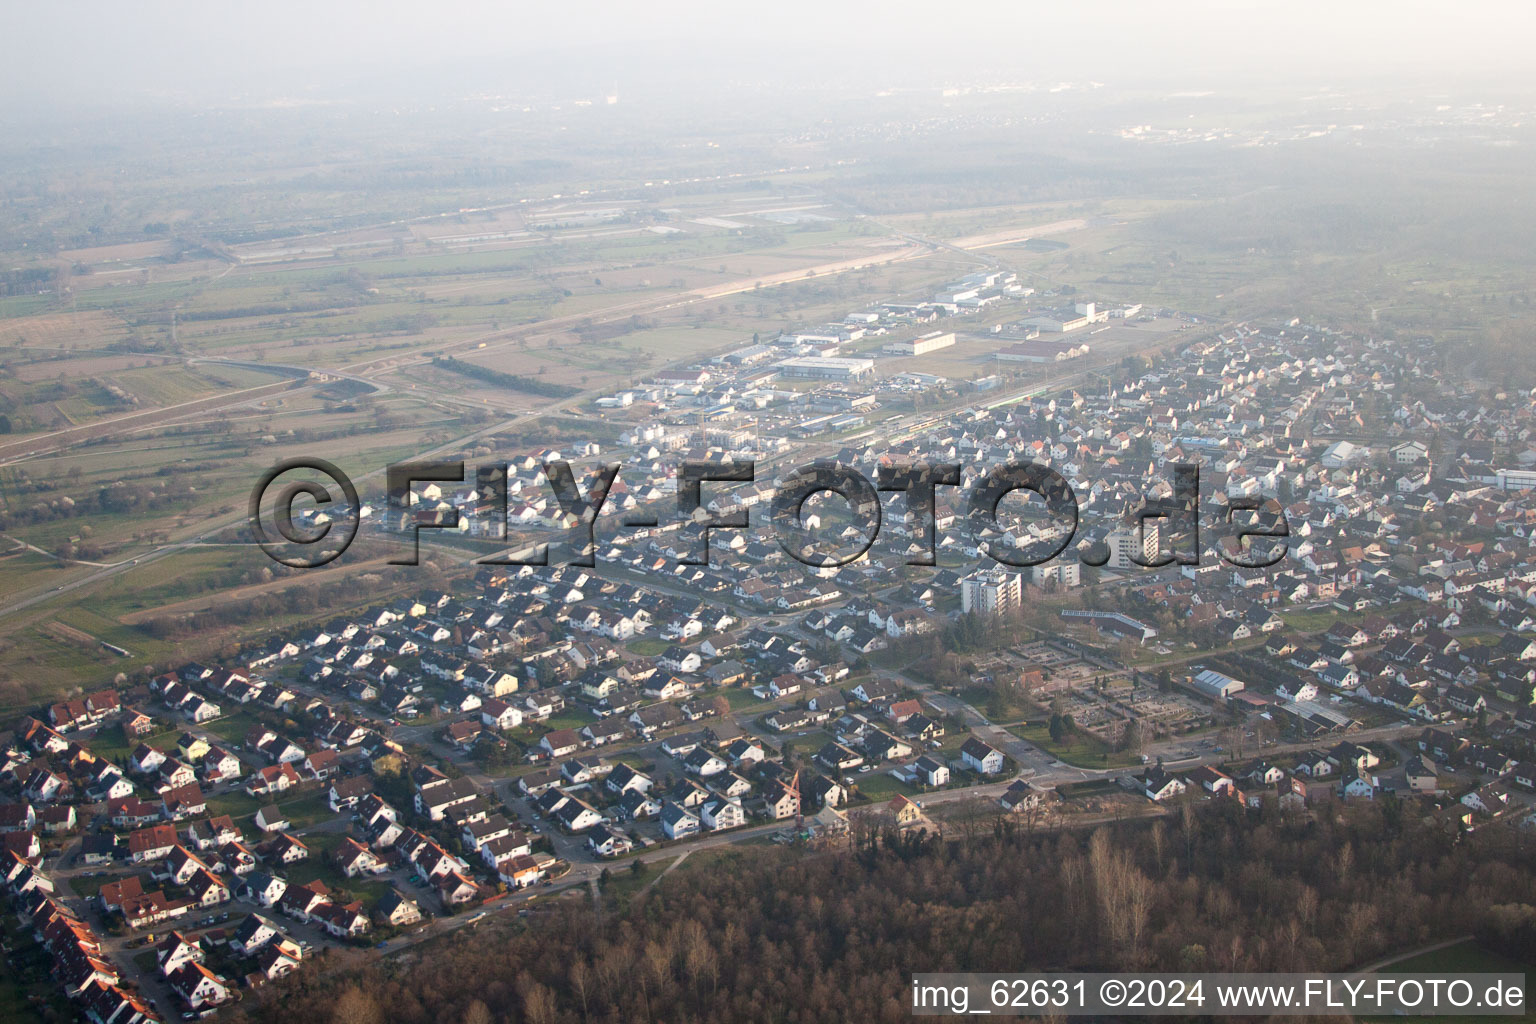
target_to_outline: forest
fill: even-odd
[[[1106,824],[1092,831],[1041,831],[996,814],[969,817],[942,838],[925,831],[902,833],[872,820],[855,829],[848,848],[831,852],[742,846],[703,867],[674,873],[650,892],[599,916],[585,899],[568,901],[525,924],[484,924],[422,947],[419,957],[362,961],[339,970],[303,971],[242,1001],[238,1016],[248,1022],[332,1021],[338,1024],[523,1021],[544,1024],[630,1022],[893,1022],[911,1019],[905,997],[913,972],[1126,969],[1235,971],[1346,970],[1401,950],[1472,933],[1490,947],[1529,961],[1536,950],[1536,866],[1517,831],[1492,829],[1457,837],[1395,800],[1318,811],[1246,810],[1234,801],[1183,805],[1154,822]]]

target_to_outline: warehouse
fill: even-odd
[[[788,358],[775,364],[782,377],[839,380],[856,380],[872,375],[874,371],[874,362],[870,359],[812,356]]]
[[[956,338],[953,332],[934,331],[916,338],[889,342],[882,347],[882,352],[893,355],[918,356],[956,345]]]
[[[1226,699],[1245,689],[1245,683],[1215,670],[1205,669],[1198,673],[1189,681],[1189,685],[1195,690],[1205,696],[1214,699]]]
[[[1012,362],[1044,363],[1062,361],[1087,355],[1090,349],[1087,344],[1073,344],[1063,341],[1032,340],[1019,343],[998,351],[996,357],[999,361]]]

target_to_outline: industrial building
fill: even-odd
[[[1203,695],[1213,699],[1227,699],[1247,688],[1245,683],[1218,671],[1206,669],[1201,671],[1189,680],[1190,687]]]
[[[882,348],[883,353],[894,355],[918,356],[956,345],[956,338],[953,332],[934,331],[912,339],[887,342]]]
[[[1044,363],[1062,361],[1087,355],[1090,350],[1087,344],[1074,345],[1063,341],[1037,340],[1027,340],[998,351],[995,356],[999,361],[1010,362]]]
[[[1038,327],[1042,332],[1065,333],[1081,329],[1095,323],[1108,322],[1109,311],[1099,311],[1094,303],[1083,303],[1075,306],[1051,311],[1026,318],[1021,323]]]
[[[1157,636],[1157,630],[1151,626],[1121,613],[1081,609],[1064,609],[1059,613],[1062,618],[1076,620],[1085,620],[1099,631],[1144,642]]]
[[[802,356],[782,360],[774,364],[783,377],[837,380],[857,380],[872,375],[875,369],[873,360],[860,358],[814,356]]]

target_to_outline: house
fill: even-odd
[[[463,821],[460,832],[460,837],[466,849],[480,851],[488,843],[512,834],[512,824],[499,812],[482,817]]]
[[[403,927],[420,922],[422,918],[421,910],[416,903],[392,887],[391,890],[379,899],[374,908],[374,917],[386,926]]]
[[[1346,741],[1339,744],[1329,751],[1328,759],[1342,770],[1348,768],[1369,769],[1377,767],[1380,762],[1380,757],[1367,747]]]
[[[546,734],[540,741],[539,747],[555,759],[574,753],[581,748],[582,741],[573,729],[559,729]]]
[[[816,760],[835,772],[846,772],[864,763],[864,757],[855,751],[835,741],[829,741],[818,752],[815,756]]]
[[[156,962],[161,974],[166,977],[172,974],[188,963],[202,963],[204,959],[204,951],[200,945],[191,941],[180,931],[172,930],[167,937],[158,944],[155,949]]]
[[[171,824],[162,824],[136,830],[128,836],[128,860],[133,863],[142,863],[159,860],[167,856],[179,844],[175,829]]]
[[[291,973],[299,967],[302,959],[302,951],[296,943],[285,940],[270,944],[258,954],[256,959],[257,973],[269,980],[273,980]]]
[[[296,837],[283,831],[257,847],[257,852],[265,862],[286,865],[297,863],[308,859],[309,853],[308,847]]]
[[[619,799],[619,815],[627,820],[637,820],[655,817],[661,813],[662,806],[661,801],[654,796],[631,789]]]
[[[732,741],[726,748],[724,754],[733,766],[740,768],[743,764],[762,762],[766,755],[763,747],[760,742],[743,738]]]
[[[764,796],[764,809],[768,816],[776,820],[782,820],[798,816],[802,811],[801,796],[796,785],[787,784],[781,778],[773,784],[777,790]]]
[[[446,728],[443,735],[446,741],[462,750],[468,750],[473,747],[483,731],[483,726],[481,721],[477,719],[470,719],[450,723]]]
[[[746,823],[746,814],[738,800],[725,798],[716,798],[707,801],[701,806],[699,817],[703,826],[713,831],[717,831],[737,827]]]
[[[1334,763],[1324,754],[1318,751],[1310,751],[1299,759],[1294,769],[1296,774],[1310,778],[1322,778],[1334,774],[1336,769]]]
[[[287,885],[285,879],[263,872],[253,872],[246,876],[241,885],[243,890],[250,901],[264,907],[272,907],[278,905],[286,893]]]
[[[334,814],[356,807],[363,798],[373,792],[372,779],[366,775],[334,780],[328,794],[328,804]]]
[[[71,831],[77,826],[77,817],[75,805],[45,806],[37,811],[38,825],[46,835],[54,835]]]
[[[698,834],[701,824],[700,819],[682,806],[668,802],[664,807],[661,814],[662,829],[667,838],[676,840]]]
[[[194,1012],[207,1008],[221,1005],[232,998],[233,992],[229,984],[200,963],[189,962],[168,977],[168,983]]]
[[[154,877],[171,881],[177,885],[184,885],[198,869],[206,870],[207,866],[203,861],[185,847],[177,844],[152,872]]]
[[[1190,771],[1187,775],[1187,781],[1198,785],[1205,791],[1214,795],[1230,795],[1236,792],[1236,784],[1231,777],[1217,769],[1208,765],[1201,765]]]
[[[419,787],[415,800],[417,811],[428,816],[432,821],[441,821],[451,808],[473,801],[479,796],[479,791],[472,780],[463,777],[455,779],[441,778]]]
[[[440,897],[446,906],[453,906],[469,902],[479,896],[479,887],[469,878],[460,871],[452,871],[437,879],[435,884]]]
[[[590,804],[572,796],[553,811],[553,819],[562,827],[572,833],[580,833],[597,825],[602,821],[602,817]]]
[[[711,777],[727,770],[729,766],[725,760],[699,747],[683,758],[683,764],[684,770],[691,774],[704,778]]]
[[[921,824],[927,821],[920,804],[903,795],[898,794],[885,805],[885,812],[893,816],[898,828],[906,828]]]
[[[302,783],[302,779],[290,762],[280,762],[260,769],[248,779],[245,788],[247,793],[252,796],[268,796],[284,792]]]
[[[599,824],[588,833],[587,846],[596,856],[608,858],[619,856],[630,851],[633,847],[633,842],[621,832]]]
[[[81,862],[88,866],[110,865],[120,854],[120,845],[115,835],[97,833],[84,836],[82,842]]]
[[[804,787],[804,795],[818,807],[835,807],[845,802],[848,794],[846,788],[836,780],[820,775],[814,775]]]
[[[207,802],[199,786],[195,782],[180,786],[168,788],[162,794],[162,815],[168,820],[179,820],[186,817],[204,814],[207,810]]]
[[[1433,761],[1426,754],[1418,754],[1408,758],[1404,771],[1406,783],[1410,792],[1417,794],[1434,795],[1441,791],[1439,776]]]
[[[913,768],[919,780],[923,785],[934,788],[939,788],[948,784],[950,780],[950,770],[947,764],[936,758],[925,755],[914,761]]]
[[[210,749],[209,741],[199,736],[189,732],[183,732],[178,740],[177,748],[182,760],[190,762],[199,761]]]
[[[481,720],[485,727],[501,731],[507,731],[519,727],[524,720],[523,712],[515,706],[497,698],[491,698],[484,701],[480,708]]]
[[[184,885],[187,892],[197,905],[205,907],[217,905],[231,899],[232,895],[228,884],[213,874],[211,869],[204,867],[198,867]]]
[[[337,750],[327,747],[308,753],[298,768],[304,777],[318,781],[323,781],[338,773],[340,768]]]
[[[216,850],[219,861],[226,870],[237,877],[242,877],[254,871],[257,865],[256,854],[236,839],[223,844]]]
[[[999,803],[1005,810],[1016,813],[1038,809],[1045,804],[1045,792],[1030,782],[1023,780],[1017,780],[1009,786],[999,799]]]
[[[321,926],[330,934],[338,938],[347,938],[366,934],[371,928],[369,920],[362,912],[362,904],[359,902],[341,906],[331,902],[325,902],[311,911],[311,920]]]
[[[562,776],[560,770],[552,767],[528,773],[518,779],[518,789],[525,795],[531,797],[537,797],[560,783]]]
[[[583,784],[608,775],[613,769],[612,763],[600,757],[590,756],[570,758],[560,765],[562,777],[572,784]]]
[[[1155,802],[1161,802],[1183,794],[1187,789],[1186,783],[1179,777],[1167,771],[1159,764],[1145,770],[1142,779],[1142,789],[1146,798]]]
[[[962,763],[967,767],[984,775],[994,775],[1003,771],[1004,759],[1002,752],[973,736],[966,740],[961,749]]]
[[[608,775],[604,785],[610,792],[621,795],[631,791],[647,794],[655,783],[651,778],[627,764],[621,763]]]
[[[255,816],[255,823],[258,828],[265,832],[285,831],[291,827],[289,822],[275,805],[268,805],[259,809]]]
[[[0,833],[22,832],[34,830],[37,821],[35,809],[30,802],[0,804]]]
[[[323,882],[316,880],[306,884],[289,886],[280,899],[278,905],[283,912],[302,921],[309,921],[319,908],[330,903],[330,891]]]
[[[914,751],[910,744],[886,731],[874,728],[864,739],[863,748],[872,762],[908,757]]]
[[[256,952],[281,935],[281,931],[276,923],[257,914],[252,913],[247,915],[235,929],[233,934],[226,941],[230,948],[243,955],[250,955]]]
[[[543,877],[543,871],[536,860],[531,855],[521,854],[508,858],[497,865],[498,874],[502,881],[512,888],[525,888],[535,884]]]
[[[88,983],[79,996],[86,1018],[96,1024],[156,1024],[160,1018],[144,999],[133,992],[101,979],[96,979]]]
[[[1339,791],[1341,796],[1351,799],[1374,799],[1379,788],[1379,780],[1365,768],[1352,768],[1341,777]]]
[[[138,875],[131,875],[119,881],[105,883],[98,891],[96,899],[103,913],[121,912],[124,906],[134,900],[141,898],[144,894],[143,877]]]
[[[134,787],[115,767],[108,765],[88,788],[87,797],[98,802],[109,802],[130,796],[134,793]]]
[[[868,703],[897,698],[899,692],[895,684],[889,680],[876,678],[861,683],[850,691],[850,696],[861,702]]]
[[[352,878],[383,873],[387,869],[385,864],[366,846],[347,836],[332,854],[332,858],[345,877]]]
[[[1486,784],[1460,797],[1460,803],[1476,811],[1491,815],[1499,814],[1509,806],[1511,794],[1508,786],[1498,780]]]
[[[629,725],[624,721],[612,718],[608,718],[590,724],[584,727],[579,734],[581,738],[594,747],[598,747],[624,739],[629,733]]]
[[[201,767],[204,780],[210,783],[214,783],[237,778],[241,772],[242,766],[238,757],[230,751],[218,746],[211,746],[202,759]]]
[[[140,743],[131,754],[127,755],[127,765],[131,770],[141,775],[148,775],[158,770],[166,761],[166,755],[146,743]]]

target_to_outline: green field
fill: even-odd
[[[1472,940],[1439,950],[1412,957],[1386,966],[1378,973],[1391,974],[1500,973],[1530,974],[1533,966],[1509,958],[1495,951],[1484,948]],[[1368,1018],[1363,1019],[1384,1021],[1389,1020],[1413,1023],[1435,1021],[1453,1021],[1471,1024],[1488,1024],[1536,1021],[1536,1011],[1529,1010],[1523,1015],[1437,1016],[1407,1016]]]
[[[1141,764],[1139,757],[1128,753],[1111,751],[1103,742],[1093,735],[1080,731],[1071,735],[1065,742],[1058,743],[1051,738],[1047,722],[1041,721],[1007,727],[1009,732],[1070,765],[1086,768],[1122,768]]]

